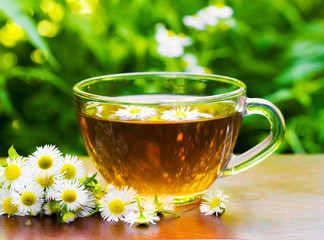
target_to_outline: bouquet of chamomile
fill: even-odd
[[[118,189],[110,183],[103,188],[101,183],[96,179],[97,173],[87,175],[83,162],[75,156],[67,155],[64,156],[54,145],[45,145],[45,146],[36,148],[36,151],[27,157],[20,156],[12,146],[8,152],[9,157],[0,165],[0,215],[17,216],[32,216],[55,215],[60,223],[72,223],[76,218],[83,217],[88,217],[99,212],[103,219],[109,221],[124,221],[133,225],[133,223],[142,224],[154,223],[159,220],[162,214],[172,214],[178,216],[180,215],[173,212],[175,208],[172,197],[168,196],[157,196],[156,193],[153,197],[140,198],[134,189],[126,186]],[[217,189],[212,191],[210,189],[205,195],[200,206],[200,210],[207,215],[223,213],[228,196],[224,194],[221,190]]]

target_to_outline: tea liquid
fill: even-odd
[[[204,191],[217,179],[230,157],[236,141],[242,117],[242,113],[235,113],[235,104],[228,102],[221,102],[206,106],[207,104],[192,107],[211,114],[212,118],[203,118],[193,121],[165,121],[161,120],[127,121],[122,121],[115,118],[113,113],[119,108],[124,108],[123,106],[101,105],[97,104],[82,113],[77,113],[78,121],[83,139],[87,149],[97,168],[108,183],[113,183],[116,187],[127,186],[133,187],[140,195],[163,194],[175,196],[183,196],[197,194]],[[160,112],[167,107],[159,107]],[[165,99],[167,95],[159,96]]]

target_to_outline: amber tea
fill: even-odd
[[[225,167],[231,156],[238,134],[242,118],[242,112],[235,111],[235,103],[228,101],[209,103],[187,106],[159,106],[155,107],[139,106],[122,106],[100,103],[89,103],[80,111],[76,113],[82,136],[88,152],[94,161],[97,168],[107,182],[112,182],[116,187],[127,186],[133,187],[142,196],[154,194],[165,194],[175,196],[187,196],[201,194],[215,181]],[[144,96],[128,96],[123,99],[136,98],[154,99],[161,101],[172,98],[180,100],[192,98],[194,96],[154,95],[146,95]]]

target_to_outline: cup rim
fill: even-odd
[[[148,75],[156,76],[171,75],[172,77],[179,76],[205,77],[218,79],[216,80],[220,81],[230,83],[235,85],[239,87],[238,89],[228,92],[220,94],[205,96],[200,96],[197,98],[186,100],[181,100],[181,102],[176,102],[180,105],[194,103],[194,104],[201,103],[218,101],[223,100],[227,100],[231,98],[240,96],[246,93],[246,87],[245,83],[237,79],[230,77],[220,75],[210,74],[206,74],[183,72],[133,72],[129,73],[125,73],[104,75],[85,79],[75,84],[73,87],[74,94],[82,98],[92,101],[109,103],[114,104],[123,104],[130,105],[134,104],[141,105],[157,105],[161,104],[162,105],[167,104],[171,102],[175,103],[175,100],[165,101],[161,102],[145,100],[145,101],[118,99],[118,97],[111,97],[89,93],[80,89],[83,84],[100,79],[104,79],[111,78],[111,80],[115,79],[119,77],[136,76],[150,76]]]

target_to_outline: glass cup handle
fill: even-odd
[[[223,173],[222,177],[236,174],[246,170],[254,166],[263,160],[278,148],[283,139],[285,130],[285,122],[282,114],[278,108],[273,104],[266,100],[258,98],[247,98],[246,103],[247,105],[246,110],[243,116],[255,114],[259,114],[265,116],[269,120],[271,127],[269,136],[264,140],[260,143],[251,149],[244,153],[238,156],[233,154],[227,167]]]

